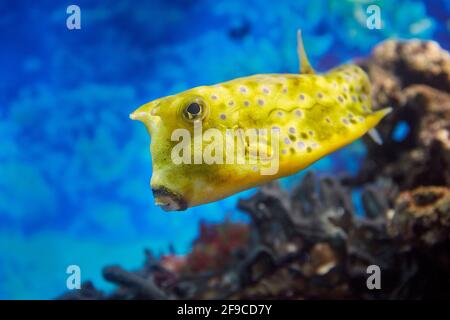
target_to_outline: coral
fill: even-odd
[[[377,127],[384,141],[383,145],[379,146],[365,138],[368,149],[368,155],[355,182],[361,183],[373,180],[376,175],[391,177],[402,191],[424,185],[450,185],[450,57],[447,51],[441,49],[437,43],[414,40],[406,42],[398,42],[391,40],[378,45],[373,51],[373,56],[360,63],[368,72],[373,84],[373,91],[372,98],[375,108],[381,108],[387,106],[393,107],[394,112]],[[406,132],[400,134],[402,130]]]
[[[425,187],[398,195],[391,184],[383,182],[368,186],[362,193],[363,204],[368,213],[366,217],[356,217],[348,191],[337,179],[326,177],[318,178],[310,172],[290,195],[275,183],[265,186],[253,196],[240,202],[239,207],[251,215],[250,229],[228,222],[224,225],[231,234],[247,235],[226,246],[221,245],[223,256],[217,251],[215,258],[223,260],[219,269],[215,264],[197,271],[198,259],[205,260],[206,267],[212,257],[199,256],[197,250],[216,245],[217,237],[205,237],[204,232],[194,246],[194,250],[181,263],[181,267],[177,271],[169,270],[165,259],[157,260],[147,253],[147,261],[142,271],[128,272],[117,266],[104,268],[104,277],[120,287],[108,297],[98,290],[97,294],[89,282],[79,291],[59,297],[66,299],[106,298],[115,299],[160,299],[164,298],[205,299],[229,298],[234,299],[318,299],[357,298],[361,299],[437,297],[450,297],[450,288],[447,284],[450,274],[449,244],[450,226],[450,189],[442,187]],[[382,271],[383,290],[366,290],[366,270],[369,265],[378,265]],[[215,232],[225,227],[220,225],[206,227]]]
[[[417,246],[425,249],[429,249],[437,245],[450,241],[450,189],[443,187],[420,187],[420,188],[402,193],[397,199],[395,209],[395,215],[393,215],[390,222],[392,235],[399,237],[403,241],[407,244]]]
[[[199,235],[193,246],[191,252],[187,255],[184,267],[181,271],[184,273],[194,273],[208,271],[219,271],[228,266],[231,261],[231,256],[239,251],[245,250],[248,236],[248,225],[226,221],[217,225],[209,225],[201,222]]]

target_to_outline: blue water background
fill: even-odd
[[[450,1],[344,1],[340,0],[288,1],[253,0],[97,1],[2,1],[0,6],[0,299],[52,298],[66,290],[66,267],[74,263],[81,267],[83,280],[91,279],[104,290],[112,289],[101,277],[101,267],[117,262],[127,268],[138,268],[143,260],[143,247],[149,248],[157,254],[167,252],[171,243],[178,254],[186,253],[197,233],[199,220],[218,222],[228,216],[235,220],[246,220],[246,216],[235,209],[237,199],[252,192],[246,192],[215,203],[194,208],[182,213],[166,213],[154,206],[149,186],[151,163],[148,147],[149,138],[143,125],[129,120],[127,115],[138,106],[153,99],[200,85],[211,84],[255,73],[297,73],[296,28],[302,28],[309,57],[316,69],[323,71],[342,62],[367,55],[375,44],[390,37],[434,39],[448,50]],[[365,151],[361,142],[357,142],[315,164],[313,168],[324,174],[355,173]],[[383,22],[382,30],[369,30],[366,26],[366,8],[371,4],[380,5]],[[76,3],[82,10],[81,30],[70,31],[66,27],[66,7]],[[287,187],[299,177],[290,177],[283,182]]]

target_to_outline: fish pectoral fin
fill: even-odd
[[[298,28],[297,35],[297,47],[298,57],[300,65],[300,73],[305,74],[315,74],[315,72],[311,65],[309,61],[304,47],[301,30],[299,29]]]
[[[268,144],[267,138],[262,136],[255,135],[253,139],[244,136],[243,130],[238,130],[237,135],[240,142],[244,147],[246,160],[252,163],[256,163],[261,161],[266,162],[272,160],[274,156],[272,148]]]

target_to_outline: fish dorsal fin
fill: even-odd
[[[300,73],[305,74],[315,74],[315,72],[310,63],[306,54],[306,53],[303,42],[301,30],[299,29],[297,32],[297,49],[300,66]]]

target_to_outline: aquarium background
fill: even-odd
[[[316,69],[322,71],[345,61],[367,55],[375,44],[389,38],[419,38],[435,40],[449,50],[450,1],[344,1],[340,0],[290,1],[251,0],[97,1],[3,1],[0,7],[0,299],[46,299],[55,297],[66,290],[66,267],[72,264],[81,266],[82,280],[93,280],[101,289],[111,289],[101,277],[102,266],[117,263],[131,270],[142,264],[144,248],[149,248],[157,255],[173,251],[177,254],[186,254],[198,231],[200,221],[247,220],[235,207],[240,194],[218,202],[175,213],[166,213],[154,205],[149,185],[151,170],[148,135],[143,125],[128,119],[129,113],[145,102],[199,85],[211,84],[255,73],[297,73],[296,29],[303,29],[307,52]],[[315,164],[313,168],[321,174],[355,174],[365,151],[362,142],[356,142]],[[383,27],[379,31],[366,28],[366,8],[371,4],[380,5]],[[67,6],[75,4],[81,7],[81,30],[67,30]],[[289,189],[291,178],[286,178],[283,185]]]

